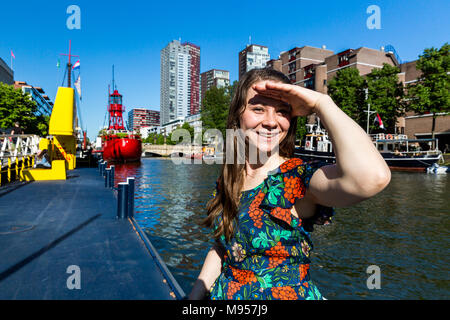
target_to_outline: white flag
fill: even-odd
[[[81,76],[79,75],[77,80],[76,80],[74,84],[76,89],[79,95],[81,101]]]

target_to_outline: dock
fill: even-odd
[[[105,183],[97,168],[78,168],[67,172],[67,180],[55,181],[36,181],[17,184],[5,192],[0,192],[0,299],[64,300],[180,300],[186,296],[179,286],[145,234],[133,218],[117,219],[118,202],[114,190],[105,187]]]

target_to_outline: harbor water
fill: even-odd
[[[325,297],[331,299],[450,299],[449,267],[450,263],[449,215],[450,211],[450,174],[436,175],[420,173],[393,172],[390,185],[378,195],[357,205],[347,208],[337,208],[332,224],[327,226],[317,226],[312,234],[314,249],[312,254],[311,277]],[[205,206],[215,185],[221,165],[195,164],[177,164],[166,158],[145,158],[138,164],[116,165],[116,184],[132,176],[136,177],[135,198],[135,218],[144,230],[178,282],[188,294],[201,269],[205,257],[212,243],[209,230],[199,225],[206,215]],[[380,289],[369,289],[367,284],[373,274],[369,266],[377,266],[380,271]]]

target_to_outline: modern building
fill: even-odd
[[[198,113],[200,109],[200,47],[188,42],[182,43],[178,40],[174,40],[161,50],[161,94],[160,98],[161,108],[161,124],[163,125],[178,119],[183,119],[188,116]]]
[[[201,101],[203,101],[205,96],[206,91],[213,87],[221,88],[229,86],[230,82],[229,77],[229,71],[216,69],[211,69],[211,70],[201,73]]]
[[[135,108],[128,112],[128,129],[135,131],[139,131],[141,127],[160,126],[160,113],[159,111],[140,108]]]
[[[0,82],[10,85],[13,85],[14,83],[14,73],[12,69],[6,64],[2,58],[0,58]]]
[[[50,116],[52,112],[53,107],[53,103],[47,95],[46,95],[44,90],[40,87],[34,87],[30,85],[23,81],[14,81],[14,89],[21,89],[23,93],[26,93],[30,94],[32,100],[36,102],[37,106],[37,110],[36,114],[39,115]]]
[[[246,48],[239,53],[239,80],[246,72],[256,68],[266,68],[266,63],[270,60],[270,56],[268,52],[268,47],[254,44],[246,45]]]

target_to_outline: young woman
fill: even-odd
[[[188,299],[322,299],[321,294],[309,277],[309,257],[312,244],[309,235],[314,224],[328,224],[334,212],[332,208],[350,206],[373,196],[383,190],[390,182],[390,170],[362,128],[337,107],[329,96],[290,83],[282,73],[269,69],[256,69],[246,73],[240,81],[230,107],[227,128],[245,131],[245,163],[236,162],[237,142],[234,137],[233,160],[224,163],[214,194],[207,207],[208,215],[204,224],[213,228],[216,244],[208,253],[199,276]],[[316,113],[329,133],[335,151],[336,165],[325,165],[315,162],[307,163],[293,156],[297,118],[306,116]],[[267,153],[267,157],[256,157],[257,161],[250,161],[252,146],[258,150],[258,154]]]

